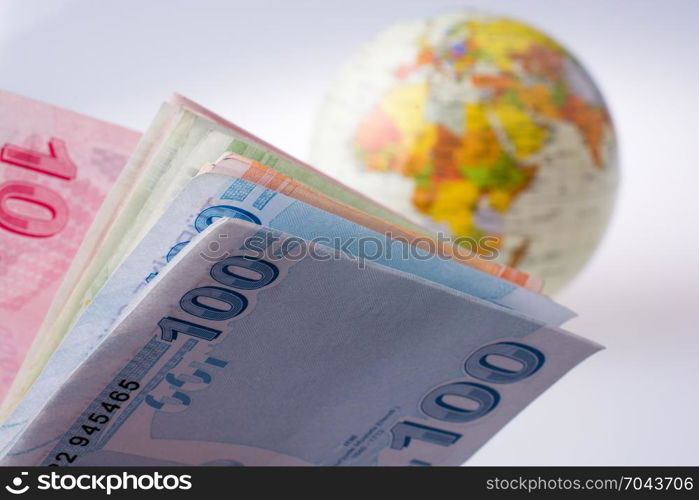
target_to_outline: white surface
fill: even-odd
[[[160,102],[175,90],[187,95],[299,157],[306,158],[315,112],[341,63],[354,49],[390,23],[468,5],[519,17],[546,30],[576,53],[596,77],[611,107],[621,141],[622,186],[612,224],[601,248],[579,278],[556,298],[581,314],[567,328],[606,345],[607,350],[586,362],[540,398],[492,440],[469,463],[474,465],[515,464],[638,464],[699,465],[697,362],[699,358],[699,265],[698,197],[699,173],[699,57],[698,2],[690,1],[472,1],[467,4],[437,0],[269,1],[57,1],[20,0],[0,3],[0,87],[138,129],[145,129]]]

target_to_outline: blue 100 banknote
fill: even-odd
[[[486,274],[458,262],[427,253],[400,241],[388,239],[383,235],[324,211],[250,182],[220,174],[205,174],[192,179],[134,251],[115,272],[74,325],[29,391],[9,418],[0,427],[0,446],[4,452],[17,435],[67,377],[106,336],[124,308],[139,290],[147,287],[149,282],[186,243],[215,220],[224,216],[261,224],[309,240],[315,240],[336,248],[357,259],[368,260],[430,280],[487,302],[520,313],[542,324],[559,325],[574,315],[571,311],[543,296]]]
[[[425,279],[372,262],[359,263],[342,252],[239,219],[220,218],[192,239],[127,306],[109,335],[52,396],[3,459],[4,465],[432,465],[462,463],[517,413],[576,364],[601,348],[596,344]]]

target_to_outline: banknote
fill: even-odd
[[[61,280],[67,271],[90,224],[137,143],[138,133],[112,124],[0,90],[0,401],[4,397],[41,325]]]
[[[344,201],[354,208],[399,223],[410,231],[424,231],[413,223],[397,215],[267,144],[243,130],[184,98],[176,96],[171,104],[164,105],[151,128],[145,135],[127,169],[129,181],[110,200],[109,211],[103,211],[98,217],[101,223],[87,238],[79,253],[85,259],[75,263],[40,332],[41,343],[32,348],[7,398],[0,408],[0,421],[7,417],[32,384],[50,356],[73,324],[110,276],[137,245],[177,194],[196,173],[204,162],[212,162],[227,150],[255,159],[286,175],[290,175],[332,197]],[[497,265],[492,273],[533,289],[540,288],[541,282]]]
[[[485,301],[505,308],[543,324],[559,325],[573,315],[571,311],[545,297],[431,252],[411,247],[409,243],[391,238],[331,213],[245,180],[221,174],[207,173],[194,178],[92,300],[47,363],[42,372],[11,415],[0,427],[0,450],[7,447],[51,394],[57,390],[69,374],[78,367],[106,336],[130,301],[194,237],[216,219],[226,217],[242,219],[288,233],[304,239],[324,243],[360,261],[370,260],[473,296],[475,301]]]
[[[601,348],[596,344],[515,314],[440,285],[368,261],[362,268],[344,253],[240,219],[221,218],[188,243],[125,310],[108,337],[49,400],[2,461],[3,465],[432,465],[462,463],[524,407],[579,362]]]

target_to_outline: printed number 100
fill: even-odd
[[[509,384],[518,382],[533,375],[546,362],[543,353],[532,347],[513,342],[499,342],[482,347],[469,356],[463,367],[465,373],[482,382],[489,384]],[[459,381],[444,384],[431,391],[422,399],[420,406],[423,413],[436,420],[451,423],[468,423],[479,419],[494,410],[500,402],[500,393],[489,385],[467,381]],[[463,435],[458,433],[409,421],[402,421],[394,425],[391,430],[391,449],[400,450],[409,446],[412,439],[418,440],[445,447],[455,444]],[[501,363],[496,363],[497,359],[506,360],[507,368]],[[456,401],[467,402],[471,404],[457,404]]]

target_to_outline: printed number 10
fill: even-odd
[[[16,180],[0,183],[0,225],[9,231],[31,237],[47,237],[55,235],[64,228],[68,220],[68,207],[64,199],[52,189],[29,182]],[[49,154],[40,153],[12,144],[5,144],[0,151],[0,161],[12,165],[33,170],[65,180],[70,180],[76,177],[77,169],[68,154],[64,141],[52,137],[49,142]],[[10,200],[16,200],[35,205],[50,212],[50,218],[33,217],[13,210]]]

